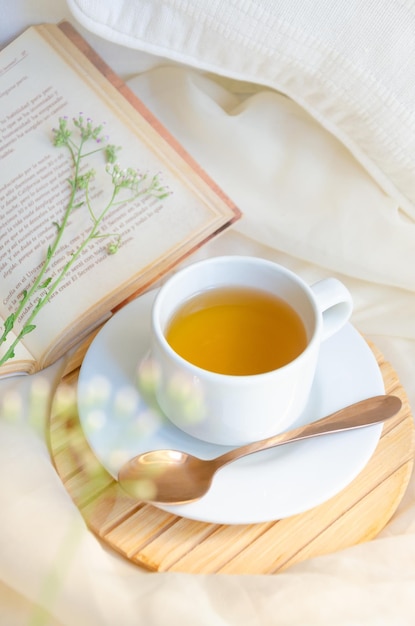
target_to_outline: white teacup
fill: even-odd
[[[172,423],[190,435],[208,442],[227,445],[240,445],[268,437],[288,428],[300,415],[307,402],[315,374],[320,344],[344,326],[352,313],[352,298],[346,287],[335,278],[323,279],[310,287],[298,276],[284,267],[260,258],[240,256],[226,256],[208,259],[186,267],[172,276],[157,294],[152,313],[152,359],[156,369],[155,393],[159,406]],[[233,288],[239,286],[268,292],[284,300],[293,307],[302,320],[306,334],[306,346],[298,356],[286,364],[271,371],[246,375],[232,375],[214,372],[193,364],[174,351],[166,339],[166,330],[171,319],[179,307],[196,295],[211,289]]]

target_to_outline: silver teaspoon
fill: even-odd
[[[165,504],[182,504],[200,499],[209,490],[214,474],[222,467],[244,456],[260,451],[289,443],[314,437],[363,427],[383,422],[397,413],[403,405],[398,397],[389,395],[379,395],[353,404],[319,420],[262,440],[239,447],[211,460],[203,460],[184,452],[168,449],[145,452],[131,459],[121,467],[118,477],[121,487],[129,494],[143,501]]]

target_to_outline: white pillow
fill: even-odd
[[[350,0],[336,3],[330,0],[192,0],[67,0],[71,10],[78,21],[89,30],[111,41],[172,59],[219,74],[272,87],[286,94],[304,108],[347,147],[389,195],[395,198],[409,217],[415,221],[415,2],[411,0]]]

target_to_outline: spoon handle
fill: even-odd
[[[400,410],[402,403],[398,397],[389,395],[379,395],[361,401],[341,409],[330,415],[313,422],[259,441],[244,445],[228,452],[210,461],[217,469],[237,459],[250,454],[292,442],[310,438],[321,435],[355,429],[383,422],[393,416]]]

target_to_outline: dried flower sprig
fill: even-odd
[[[132,201],[142,196],[152,196],[162,200],[172,192],[160,182],[159,174],[149,176],[131,168],[123,169],[117,164],[117,156],[120,148],[108,142],[108,138],[103,135],[104,124],[95,126],[91,119],[80,115],[72,120],[72,128],[67,117],[61,117],[57,128],[53,129],[53,146],[66,148],[70,152],[73,168],[73,175],[68,181],[70,188],[70,195],[61,222],[53,221],[56,230],[54,239],[47,249],[43,264],[39,273],[29,289],[23,291],[16,309],[5,321],[0,340],[1,346],[15,327],[15,323],[28,304],[33,302],[33,307],[26,321],[5,353],[0,359],[0,366],[15,356],[15,348],[24,336],[36,329],[34,322],[36,317],[49,300],[69,270],[90,242],[97,239],[106,239],[110,240],[106,248],[107,254],[116,254],[121,244],[121,236],[116,233],[101,233],[99,229],[111,208],[117,205]],[[70,217],[74,210],[86,206],[91,220],[91,228],[76,250],[72,252],[70,257],[56,276],[48,276],[48,270],[61,242]],[[95,177],[95,171],[91,169],[81,173],[81,167],[84,159],[98,152],[103,153],[106,164],[106,171],[111,178],[112,188],[109,199],[105,206],[97,213],[92,204],[90,193],[90,186]],[[127,190],[127,196],[118,197],[121,190]],[[35,299],[40,290],[41,295]]]

